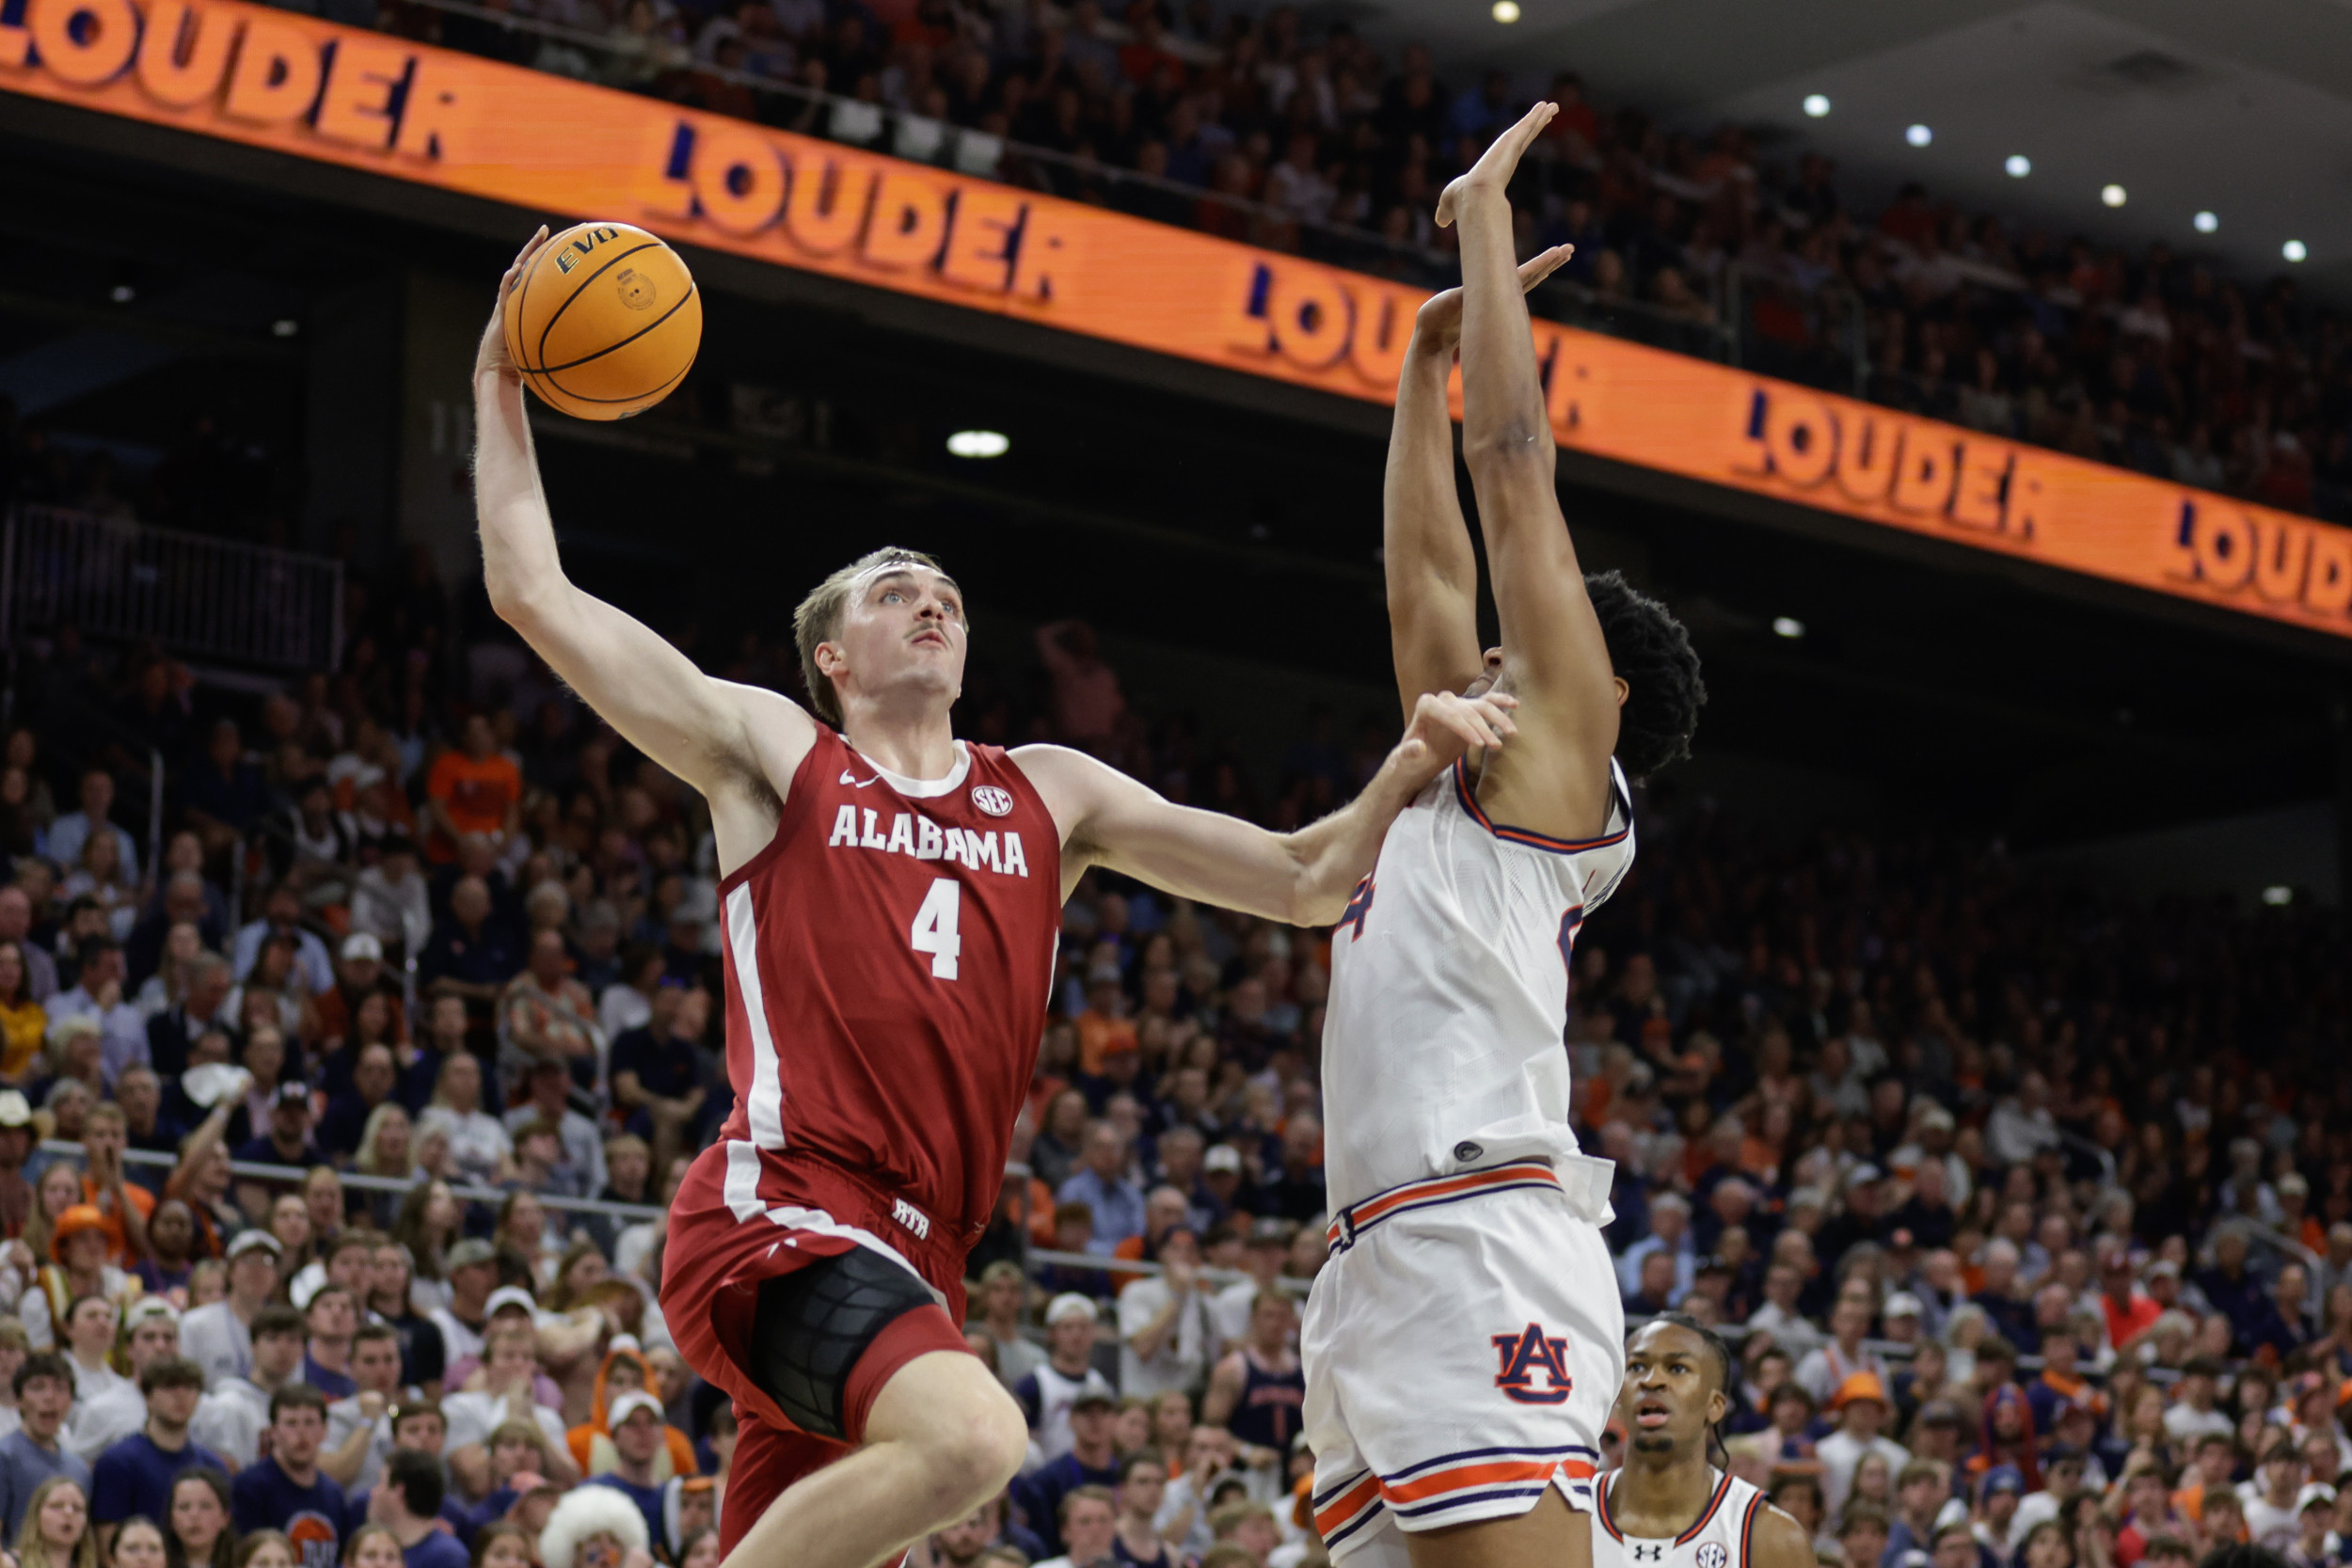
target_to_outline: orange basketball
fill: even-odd
[[[624,223],[585,223],[554,235],[533,258],[504,301],[503,328],[509,352],[533,393],[561,412],[594,420],[618,420],[656,404],[680,383],[697,355],[702,324],[702,302],[687,265],[672,248],[649,232]]]

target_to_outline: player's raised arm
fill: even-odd
[[[1350,891],[1371,871],[1389,825],[1428,781],[1472,747],[1500,748],[1514,735],[1513,698],[1431,693],[1419,701],[1409,731],[1357,800],[1321,821],[1293,833],[1278,834],[1235,817],[1175,804],[1085,753],[1055,746],[1025,746],[1014,757],[1041,794],[1062,832],[1065,892],[1089,864],[1103,864],[1174,894],[1297,926],[1332,925],[1343,911]]]
[[[1518,283],[1507,184],[1523,151],[1557,110],[1540,102],[1442,193],[1437,221],[1457,224],[1463,277],[1464,451],[1470,467],[1502,630],[1505,686],[1523,699],[1521,741],[1481,794],[1497,815],[1521,827],[1565,838],[1588,838],[1604,829],[1611,804],[1610,759],[1618,735],[1618,684],[1555,493],[1553,441],[1525,305]]]
[[[565,682],[634,746],[712,799],[723,859],[739,860],[763,839],[756,822],[731,821],[730,799],[746,798],[773,829],[773,802],[815,736],[814,721],[787,698],[708,678],[674,646],[633,617],[573,586],[564,572],[532,446],[521,381],[506,352],[499,310],[494,310],[480,347],[474,375],[478,435],[475,490],[487,591],[493,607]],[[542,228],[501,282],[500,303],[548,234]],[[756,842],[739,846],[726,841],[749,836]]]
[[[1394,669],[1404,713],[1409,718],[1421,694],[1435,691],[1459,692],[1481,673],[1483,662],[1476,626],[1477,567],[1454,478],[1454,429],[1446,392],[1462,324],[1462,291],[1456,287],[1434,295],[1421,307],[1401,372],[1385,475],[1383,557]],[[1565,245],[1549,248],[1518,269],[1521,288],[1531,290],[1568,260],[1574,247]]]

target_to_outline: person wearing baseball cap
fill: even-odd
[[[628,1497],[644,1516],[650,1537],[662,1540],[665,1508],[661,1476],[657,1473],[657,1461],[667,1453],[667,1425],[662,1406],[655,1395],[634,1388],[613,1398],[608,1410],[608,1428],[614,1457],[611,1468],[588,1478],[586,1484],[612,1487]]]
[[[488,1300],[498,1284],[495,1247],[485,1239],[468,1237],[453,1243],[442,1259],[442,1275],[451,1290],[451,1300],[429,1315],[441,1334],[450,1369],[468,1357],[479,1363],[489,1324]],[[447,1377],[447,1386],[459,1386],[459,1378]]]
[[[1876,1371],[1859,1370],[1847,1375],[1836,1389],[1829,1406],[1838,1421],[1837,1429],[1816,1444],[1816,1453],[1821,1464],[1826,1515],[1835,1519],[1842,1510],[1851,1491],[1854,1476],[1864,1457],[1876,1452],[1887,1463],[1889,1476],[1899,1473],[1910,1458],[1908,1451],[1881,1434],[1890,1406],[1884,1383]]]
[[[1075,1393],[1067,1415],[1073,1443],[1068,1452],[1013,1482],[1013,1493],[1033,1530],[1044,1541],[1049,1555],[1060,1556],[1068,1549],[1060,1531],[1064,1498],[1084,1486],[1117,1487],[1119,1461],[1113,1438],[1118,1400],[1107,1385],[1087,1386]]]
[[[2026,1490],[2023,1473],[2015,1465],[1995,1465],[1986,1471],[1979,1488],[1979,1513],[1973,1531],[1977,1544],[1997,1562],[2015,1561],[2021,1539],[2016,1528],[2016,1514]]]
[[[1015,1382],[1012,1391],[1025,1411],[1033,1440],[1048,1463],[1068,1453],[1073,1445],[1069,1414],[1079,1393],[1093,1390],[1116,1396],[1108,1381],[1092,1364],[1100,1315],[1094,1300],[1074,1291],[1055,1296],[1045,1311],[1047,1362]]]
[[[49,1263],[38,1270],[34,1289],[25,1290],[17,1310],[33,1350],[66,1349],[66,1336],[57,1330],[67,1307],[82,1296],[98,1296],[118,1304],[132,1292],[129,1277],[107,1260],[110,1245],[106,1218],[93,1203],[82,1202],[68,1206],[52,1227]]]
[[[23,1169],[31,1153],[35,1135],[30,1102],[19,1089],[0,1089],[0,1234],[19,1236],[32,1214],[35,1193]]]

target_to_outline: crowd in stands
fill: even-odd
[[[1720,356],[1728,329],[1745,363],[1971,426],[2285,508],[2341,518],[2352,510],[2352,356],[2341,317],[2305,308],[2290,279],[2235,279],[2156,242],[2138,254],[1963,210],[1912,184],[1875,214],[1847,206],[1829,159],[1805,151],[1776,165],[1735,124],[1702,135],[1668,128],[1637,106],[1596,103],[1575,73],[1448,82],[1418,43],[1385,56],[1343,20],[1310,26],[1294,6],[1219,9],[1213,0],[496,0],[486,15],[402,0],[319,0],[338,18],[810,134],[875,141],[887,110],[990,137],[980,167],[1078,199],[1438,286],[1450,281],[1452,235],[1431,221],[1438,192],[1542,90],[1563,107],[1515,183],[1522,252],[1570,242],[1579,251],[1536,309]]]
[[[262,694],[203,686],[158,649],[101,655],[68,634],[25,650],[0,777],[0,1528],[20,1568],[457,1568],[713,1564],[735,1418],[678,1357],[658,1304],[664,1197],[727,1112],[711,842],[700,799],[620,741],[511,641],[468,641],[423,566],[395,583],[358,578],[342,667]],[[1796,841],[1645,804],[1641,860],[1578,940],[1569,1036],[1582,1142],[1618,1165],[1610,1236],[1630,1320],[1676,1309],[1723,1329],[1736,1358],[1723,1463],[1763,1485],[1849,1568],[2137,1568],[2249,1541],[2316,1568],[2352,1557],[2352,1110],[2341,925],[2314,910],[2119,904],[2031,882],[1986,846],[1827,831]],[[920,1548],[920,1563],[1286,1568],[1315,1561],[1296,1309],[1325,1256],[1318,1077],[1329,933],[1283,928],[1090,873],[1067,908],[1054,1000],[998,1215],[973,1258],[969,1338],[1029,1413],[1036,1451],[1009,1494]],[[1262,793],[1239,756],[1128,696],[1082,625],[1041,630],[1035,681],[976,666],[958,723],[974,739],[1081,743],[1168,794],[1278,825],[1311,818],[1353,793],[1388,736],[1311,721]],[[749,638],[710,663],[789,689],[789,650]],[[145,841],[143,743],[172,758],[162,842]]]

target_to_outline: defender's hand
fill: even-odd
[[[1462,201],[1480,193],[1502,194],[1526,149],[1557,114],[1558,104],[1539,101],[1512,127],[1500,135],[1469,171],[1452,181],[1441,194],[1435,215],[1438,226],[1450,226]]]
[[[1449,354],[1458,345],[1461,333],[1463,297],[1460,286],[1440,292],[1424,302],[1416,315],[1415,345]],[[1522,293],[1530,293],[1574,256],[1572,244],[1550,247],[1519,266],[1518,275]]]

